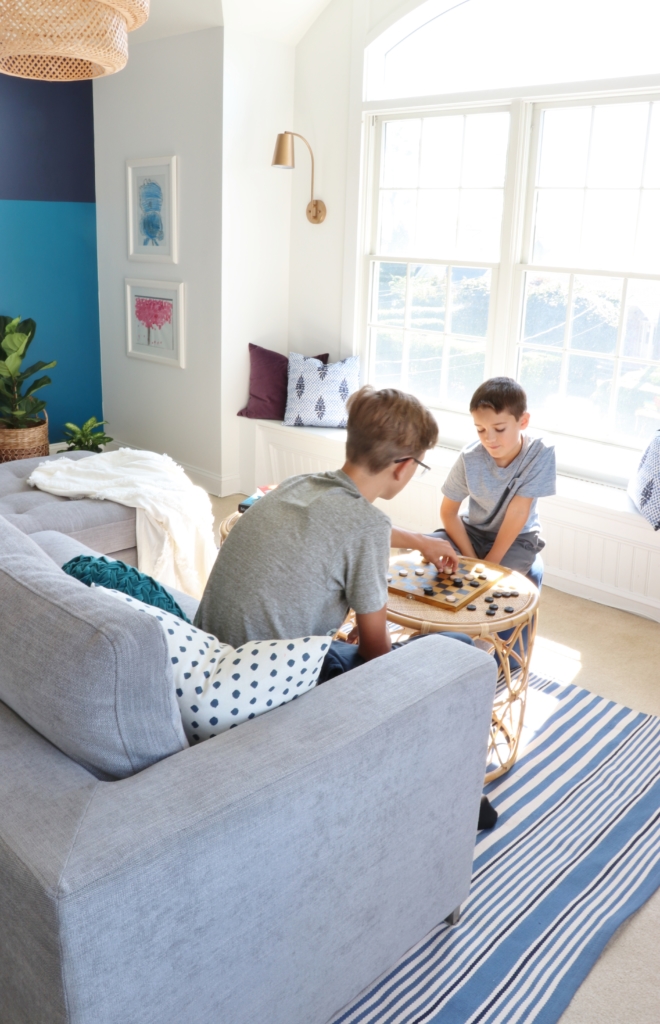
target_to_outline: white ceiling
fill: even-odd
[[[238,30],[253,33],[293,45],[298,43],[330,0],[151,0],[151,10],[148,22],[129,37],[132,44],[217,26],[224,24]]]

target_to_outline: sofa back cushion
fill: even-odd
[[[158,622],[148,616],[140,616],[100,590],[92,590],[64,573],[32,539],[0,517],[0,699],[56,747],[97,775],[125,778],[187,746],[175,694],[166,642]]]

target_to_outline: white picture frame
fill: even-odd
[[[153,158],[130,159],[126,161],[127,176],[128,246],[128,259],[134,261],[164,263],[178,263],[177,157],[176,156]]]
[[[185,333],[184,282],[177,282],[125,279],[127,338],[127,356],[185,369]]]

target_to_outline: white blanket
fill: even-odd
[[[113,501],[136,509],[138,568],[166,585],[173,586],[197,598],[201,597],[217,554],[213,536],[213,514],[209,498],[204,490],[193,485],[182,468],[166,455],[124,448],[117,451],[98,454],[76,461],[62,458],[40,464],[27,480],[29,484],[50,493],[71,498],[88,498]]]

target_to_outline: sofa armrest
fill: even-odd
[[[296,701],[153,766],[130,779],[98,785],[81,824],[60,882],[59,901],[65,987],[76,994],[79,1020],[105,1024],[186,1019],[193,1000],[197,1022],[321,1024],[453,910],[468,895],[496,672],[494,661],[479,650],[443,637],[429,637],[320,686]]]

